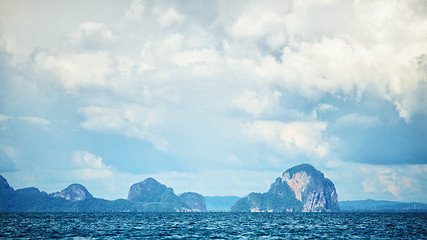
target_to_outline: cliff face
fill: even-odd
[[[303,164],[294,167],[287,170],[271,185],[270,190],[266,193],[251,193],[246,197],[241,199],[232,207],[232,211],[273,212],[314,212],[329,211],[327,212],[339,211],[338,198],[334,185],[330,180],[324,177],[324,174],[317,170],[312,166],[308,164]]]
[[[13,191],[13,190],[12,186],[11,188],[7,181],[4,177],[0,175],[0,191]]]
[[[93,198],[93,197],[83,185],[77,184],[71,184],[65,189],[60,192],[50,194],[54,197],[59,197],[72,201],[79,201]]]
[[[282,178],[282,184],[287,184],[295,194],[296,200],[303,202],[302,212],[314,212],[327,210],[332,211],[339,211],[338,198],[334,185],[330,180],[324,177],[324,174],[317,170],[312,166],[308,164],[303,164],[290,169],[283,173]]]
[[[197,193],[191,192],[187,192],[182,194],[179,196],[180,199],[191,211],[196,212],[205,212],[207,211],[206,207],[205,198],[201,195]]]
[[[169,188],[155,180],[154,178],[147,178],[142,182],[131,185],[128,195],[128,201],[145,202],[164,202],[176,204],[182,204],[178,196],[175,195],[172,188]]]
[[[167,207],[175,211],[180,212],[182,211],[187,212],[197,212],[206,211],[206,207],[204,198],[202,195],[195,193],[185,193],[178,197],[174,192],[172,188],[169,188],[155,180],[154,178],[147,178],[142,182],[134,184],[130,187],[128,196],[128,200],[132,202],[140,202],[148,204],[156,204],[162,207]]]

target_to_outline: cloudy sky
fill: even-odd
[[[2,0],[0,4],[0,172],[15,189],[33,186],[47,192],[59,191],[76,182],[85,185],[94,196],[109,199],[126,198],[129,186],[150,176],[171,187],[178,193],[193,191],[208,195],[245,195],[251,192],[266,192],[271,183],[287,169],[301,163],[311,163],[335,183],[340,200],[377,199],[427,202],[427,2],[422,0],[384,0],[212,1],[28,1]]]

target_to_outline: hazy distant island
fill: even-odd
[[[72,184],[61,191],[49,194],[34,187],[15,190],[10,186],[5,178],[0,175],[0,212],[196,212],[219,211],[248,212],[337,212],[341,211],[352,212],[427,212],[427,204],[368,200],[338,202],[338,195],[332,181],[324,177],[324,174],[308,164],[302,164],[286,170],[270,187],[269,191],[265,193],[252,193],[242,198],[235,196],[215,196],[205,197],[200,194],[192,192],[183,193],[178,196],[174,193],[173,189],[162,184],[153,178],[148,178],[141,182],[133,184],[130,188],[127,199],[118,199],[112,201],[94,197],[82,184]]]
[[[390,201],[378,200],[366,199],[368,200],[347,201],[343,201],[339,202],[340,206],[342,212],[427,212],[427,204],[423,203],[415,202],[406,202]]]
[[[231,207],[241,198],[237,196],[205,196],[206,206],[209,212],[210,211],[230,211]]]

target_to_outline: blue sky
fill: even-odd
[[[46,192],[58,191],[75,182],[84,184],[94,196],[109,199],[126,198],[129,186],[148,177],[153,177],[180,192],[193,191],[208,195],[245,195],[252,191],[265,192],[271,183],[287,169],[301,163],[311,163],[335,183],[340,200],[377,199],[426,202],[427,196],[427,5],[424,1],[347,1],[327,0],[317,1],[111,1],[6,1],[0,2],[0,174],[6,177],[14,188],[35,186]]]

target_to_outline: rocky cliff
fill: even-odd
[[[182,197],[178,197],[174,192],[172,188],[167,187],[157,181],[153,178],[148,178],[143,181],[139,183],[133,184],[130,188],[128,196],[128,200],[132,202],[151,203],[163,208],[174,209],[171,211],[183,212],[206,211],[206,207],[204,198],[202,195],[194,193],[185,193]]]
[[[338,198],[334,185],[330,180],[324,177],[324,174],[317,170],[312,166],[308,164],[302,164],[289,169],[284,172],[281,177],[278,177],[275,182],[271,185],[270,190],[266,193],[251,193],[246,197],[241,199],[232,207],[232,211],[272,212],[332,212],[339,211]]]
[[[161,202],[176,203],[180,204],[181,202],[178,196],[175,195],[172,188],[169,188],[155,180],[154,178],[148,178],[143,181],[138,183],[133,184],[130,188],[128,195],[128,201],[145,202]]]
[[[72,201],[79,201],[87,199],[93,198],[92,194],[90,194],[88,190],[82,185],[78,184],[71,184],[65,189],[60,192],[52,193],[51,196],[55,197],[59,197]]]
[[[181,194],[179,197],[182,202],[193,212],[205,212],[207,211],[206,206],[205,198],[201,195],[197,193],[191,192],[188,192]]]
[[[11,188],[7,181],[4,177],[0,175],[0,191],[13,191],[13,190],[12,186]]]

